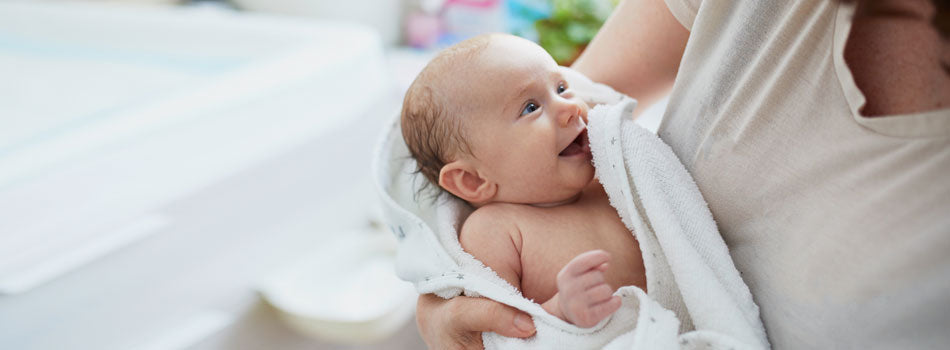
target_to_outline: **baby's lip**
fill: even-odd
[[[567,145],[563,148],[559,154],[559,156],[571,156],[583,153],[589,153],[590,149],[588,136],[586,128],[582,128],[579,132],[577,136]]]

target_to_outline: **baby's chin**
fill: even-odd
[[[577,200],[594,179],[595,173],[592,165],[588,168],[575,168],[570,175],[562,173],[558,176],[544,176],[527,182],[531,184],[499,184],[498,195],[490,202],[496,202],[529,205],[541,207],[547,207],[571,203]]]
[[[585,182],[580,182],[575,186],[573,186],[556,191],[557,195],[537,201],[526,203],[538,207],[550,207],[560,205],[573,203],[579,199],[585,190],[594,178],[593,174],[591,174]]]

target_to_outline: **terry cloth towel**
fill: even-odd
[[[462,294],[487,297],[524,311],[533,317],[538,333],[527,339],[507,338],[494,333],[483,333],[484,347],[491,349],[764,349],[769,347],[757,307],[734,265],[698,188],[670,148],[651,132],[635,124],[630,117],[636,102],[626,98],[619,103],[597,106],[589,112],[589,135],[596,173],[623,222],[639,241],[646,269],[648,293],[635,286],[622,287],[615,293],[622,298],[622,308],[593,328],[579,328],[549,314],[462,249],[456,237],[462,222],[472,210],[467,204],[444,193],[434,196],[419,192],[426,180],[414,172],[415,163],[403,141],[397,119],[384,134],[378,146],[374,172],[386,219],[399,242],[396,265],[398,277],[413,283],[419,293],[434,293],[446,299]]]

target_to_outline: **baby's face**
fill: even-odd
[[[466,70],[450,89],[461,105],[456,107],[466,111],[465,136],[472,149],[478,170],[484,177],[498,184],[498,193],[492,201],[531,204],[544,204],[561,202],[572,198],[581,192],[594,176],[586,130],[588,107],[571,90],[552,58],[541,48],[532,42],[517,37],[496,36],[479,55],[475,65]]]

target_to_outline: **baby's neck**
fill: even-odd
[[[603,192],[603,189],[598,180],[595,177],[585,188],[573,196],[567,199],[561,201],[549,203],[534,203],[528,204],[532,206],[544,208],[553,207],[564,205],[572,204],[577,202],[588,193],[592,191],[596,191]]]
[[[570,198],[561,201],[548,203],[533,203],[528,205],[544,208],[552,207],[569,204],[576,202],[580,198],[584,192],[582,191],[575,195]]]

